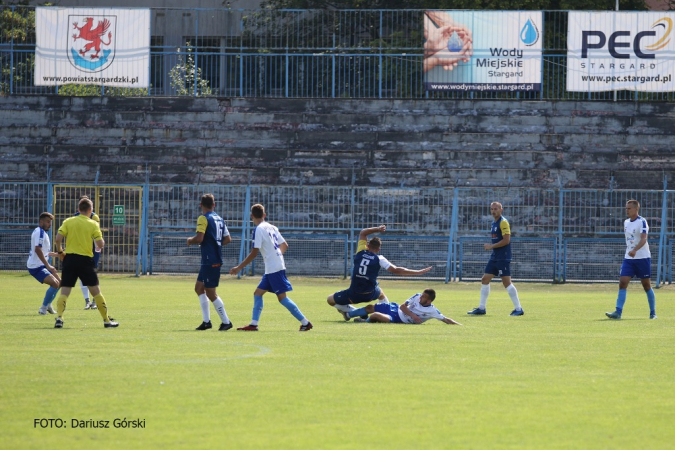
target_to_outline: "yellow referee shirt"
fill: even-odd
[[[102,234],[98,223],[91,219],[81,214],[69,218],[65,220],[57,232],[62,235],[67,239],[66,248],[66,253],[93,257],[92,240],[96,241],[102,239]]]

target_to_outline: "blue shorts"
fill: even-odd
[[[199,272],[197,280],[198,282],[202,282],[206,288],[216,288],[219,284],[221,265],[202,265]]]
[[[500,277],[503,276],[511,276],[510,271],[510,261],[500,260],[501,261],[489,260],[485,268],[484,273],[489,274]]]
[[[624,259],[621,268],[620,277],[628,276],[632,278],[632,277],[636,277],[640,279],[644,279],[651,278],[651,258],[646,258],[642,259]]]
[[[391,320],[391,323],[403,323],[398,312],[400,306],[396,303],[379,303],[373,306],[376,312],[389,316]]]
[[[354,293],[351,288],[342,291],[336,292],[333,296],[335,303],[339,305],[345,305],[363,303],[367,303],[378,299],[382,292],[378,285],[374,291],[363,293]]]
[[[43,283],[46,278],[51,275],[51,273],[44,265],[37,268],[29,269],[28,268],[29,273],[37,280],[41,283]]]
[[[278,295],[282,293],[288,292],[293,290],[292,286],[286,277],[285,270],[282,270],[277,272],[269,274],[264,274],[257,288],[262,290],[272,292]]]

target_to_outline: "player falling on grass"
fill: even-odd
[[[624,222],[625,237],[627,246],[620,273],[619,291],[615,311],[605,315],[611,319],[621,319],[622,314],[627,294],[627,288],[631,279],[635,276],[639,278],[646,293],[650,310],[650,319],[657,319],[655,308],[655,295],[650,283],[651,273],[651,255],[648,242],[648,233],[649,227],[646,220],[638,214],[640,205],[637,200],[631,199],[626,204],[626,213],[628,217]]]
[[[376,300],[382,303],[388,303],[388,299],[379,286],[377,279],[381,267],[395,275],[414,276],[425,274],[431,270],[432,266],[419,270],[413,270],[402,267],[398,267],[389,262],[385,257],[379,254],[381,247],[381,241],[377,236],[366,242],[367,236],[377,232],[386,232],[386,225],[380,226],[361,230],[357,247],[357,252],[354,256],[353,271],[350,285],[348,289],[334,293],[327,298],[328,304],[336,308],[348,322],[350,318],[349,313],[355,309],[351,304],[365,303]]]
[[[90,293],[88,289],[82,282],[82,280],[79,280],[79,285],[84,297],[85,303],[84,310],[93,310],[97,309],[96,303],[92,299],[90,302]],[[98,266],[101,255],[101,249],[96,248],[96,244],[92,242],[92,249],[94,253],[94,265],[98,270]],[[100,218],[93,210],[89,217],[100,225]],[[90,198],[87,196],[82,196],[80,200]],[[81,213],[77,212],[73,215],[76,216]]]
[[[99,282],[94,263],[91,243],[93,239],[97,248],[102,249],[105,244],[98,223],[90,219],[93,206],[91,200],[85,198],[80,200],[78,207],[80,215],[71,217],[65,220],[59,229],[55,242],[59,257],[63,263],[61,287],[61,293],[57,301],[57,317],[55,323],[55,328],[63,328],[63,316],[66,306],[67,299],[78,278],[86,285],[93,296],[104,322],[104,328],[113,328],[119,326],[108,314],[107,305],[99,287]],[[63,245],[64,238],[67,239],[67,255],[64,251]]]
[[[31,238],[31,249],[27,263],[27,268],[30,274],[42,284],[46,284],[50,286],[47,290],[42,305],[37,312],[41,315],[52,314],[56,313],[51,304],[55,297],[60,287],[61,280],[55,267],[50,264],[47,258],[51,256],[57,256],[57,253],[49,252],[51,245],[48,233],[51,227],[54,216],[47,212],[43,212],[39,217],[39,225],[33,232]]]
[[[263,307],[263,296],[266,292],[270,291],[276,294],[279,302],[301,323],[299,331],[309,331],[314,327],[305,317],[294,302],[287,296],[287,292],[292,291],[292,286],[286,277],[285,268],[286,270],[283,254],[288,250],[288,245],[276,227],[265,221],[266,216],[264,206],[260,204],[251,206],[251,219],[256,228],[253,231],[252,239],[253,247],[250,253],[241,263],[230,270],[230,275],[235,275],[254,260],[258,253],[262,253],[265,266],[265,273],[254,294],[254,303],[251,324],[237,329],[243,331],[258,331],[258,325]]]
[[[514,310],[509,314],[512,316],[520,316],[525,315],[520,303],[517,290],[511,281],[510,266],[512,255],[510,241],[511,235],[509,223],[502,215],[503,207],[501,203],[497,202],[493,202],[490,206],[490,212],[494,220],[491,226],[491,230],[492,244],[484,244],[484,250],[492,250],[490,258],[485,268],[484,274],[481,281],[482,283],[480,295],[480,306],[466,313],[470,315],[486,315],[486,305],[490,290],[490,282],[494,276],[500,276],[503,284],[514,306]]]
[[[359,318],[366,314],[370,314],[366,322],[417,324],[421,324],[431,319],[436,319],[450,325],[462,325],[452,319],[444,316],[432,303],[436,297],[436,292],[432,289],[426,289],[421,293],[415,294],[399,306],[397,303],[380,303],[367,305],[366,307],[353,310],[348,313],[350,318],[356,318],[355,321],[364,321]]]
[[[234,327],[228,317],[222,300],[216,292],[216,288],[219,284],[222,262],[222,246],[231,243],[231,237],[223,219],[214,212],[215,204],[214,195],[205,193],[201,198],[200,205],[202,212],[197,221],[196,235],[187,239],[187,245],[200,244],[201,254],[201,266],[195,286],[195,291],[198,296],[203,316],[203,322],[195,330],[202,330],[211,329],[209,302],[210,300],[222,321],[218,331],[226,331]]]

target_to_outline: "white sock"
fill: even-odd
[[[257,326],[259,322],[258,320],[251,320],[250,325],[252,325]]]
[[[506,289],[506,290],[510,297],[516,310],[520,310],[522,309],[518,296],[517,290],[513,284],[510,284]]]
[[[210,303],[206,294],[202,294],[200,295],[199,296],[200,306],[202,310],[203,317],[203,321],[205,322],[209,322],[210,320],[210,316],[209,303]]]
[[[79,280],[81,290],[85,299],[85,300],[89,300],[89,292],[88,287],[83,285],[81,280]]]
[[[389,302],[388,298],[387,298],[385,294],[385,297],[382,299],[380,300],[379,298],[377,301],[378,304],[388,304]]]
[[[341,305],[337,304],[333,306],[340,311],[345,312],[349,312],[355,309],[357,309],[350,305]]]
[[[482,284],[481,286],[480,299],[480,304],[479,308],[484,310],[485,308],[486,310],[486,304],[488,297],[490,293],[490,284],[484,285],[486,284]]]
[[[225,310],[224,304],[221,298],[217,297],[215,301],[212,302],[222,322],[226,324],[230,323],[230,321]]]

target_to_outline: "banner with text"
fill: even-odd
[[[35,85],[46,86],[73,84],[88,84],[135,88],[149,88],[150,34],[150,9],[118,9],[37,7],[36,12],[36,32]]]
[[[542,28],[543,12],[537,11],[426,11],[424,15],[424,57],[425,89],[437,91],[537,91],[541,89],[542,77]]]
[[[675,34],[673,28],[675,13],[671,12],[582,12],[570,11],[568,26],[567,91],[579,92],[629,90],[651,92],[664,92],[675,91]]]

